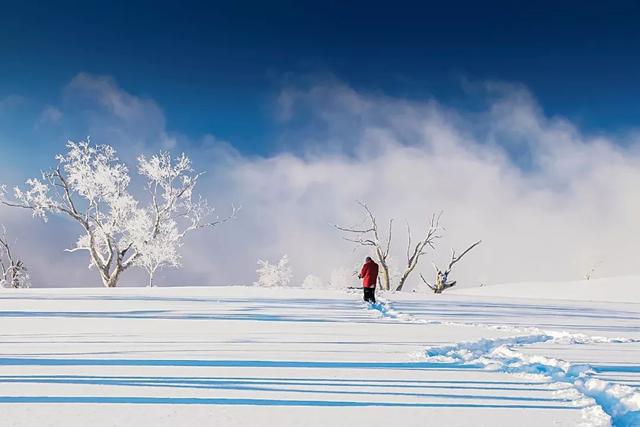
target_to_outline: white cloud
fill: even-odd
[[[49,105],[44,108],[41,112],[35,127],[39,127],[45,125],[54,125],[59,124],[63,117],[63,113],[58,108]]]
[[[306,90],[288,90],[287,118],[293,120],[297,110],[309,114],[310,128],[294,135],[305,144],[305,155],[286,155],[236,162],[236,169],[223,172],[233,178],[230,192],[249,202],[241,223],[254,239],[242,236],[231,252],[249,254],[269,252],[268,257],[288,250],[297,273],[327,276],[335,266],[350,266],[350,249],[327,224],[357,222],[359,213],[355,200],[366,200],[383,220],[392,216],[398,220],[394,252],[396,260],[402,261],[405,248],[403,220],[409,220],[416,231],[432,212],[444,209],[443,221],[448,230],[436,255],[425,257],[422,270],[431,274],[430,261],[446,262],[451,246],[460,249],[479,238],[485,242],[456,269],[462,283],[495,282],[516,280],[581,278],[599,259],[605,259],[597,274],[635,274],[640,256],[635,250],[640,224],[637,215],[640,204],[634,188],[640,177],[640,157],[637,146],[622,148],[622,141],[586,135],[565,119],[546,117],[531,95],[520,87],[492,86],[487,110],[473,113],[452,110],[433,102],[419,103],[377,95],[361,94],[344,85],[334,82],[318,84]],[[525,154],[528,163],[513,162]],[[324,152],[325,147],[341,147]]]
[[[430,261],[446,262],[451,246],[459,249],[480,238],[484,243],[453,271],[462,285],[522,280],[579,278],[603,258],[594,276],[637,273],[640,257],[636,250],[640,226],[640,200],[635,195],[640,176],[640,152],[636,141],[621,141],[612,137],[587,135],[566,119],[547,117],[530,93],[522,87],[492,83],[476,88],[485,98],[487,107],[481,111],[456,110],[434,101],[416,102],[375,94],[362,93],[336,80],[317,81],[308,86],[286,86],[280,99],[281,143],[289,150],[269,157],[243,157],[227,143],[209,135],[193,142],[168,132],[163,112],[153,101],[128,94],[107,78],[80,75],[67,87],[67,102],[97,107],[100,113],[86,115],[94,142],[111,143],[123,151],[122,158],[132,162],[134,152],[175,144],[177,149],[189,151],[199,168],[207,170],[199,190],[224,212],[232,201],[244,206],[238,221],[191,237],[185,248],[185,267],[179,272],[168,272],[160,282],[186,284],[252,283],[255,279],[255,263],[258,258],[275,258],[289,252],[298,283],[311,273],[327,281],[335,269],[350,268],[364,257],[330,227],[330,223],[350,224],[361,220],[355,200],[366,200],[383,222],[392,215],[397,221],[394,259],[402,263],[406,245],[404,221],[409,221],[416,233],[432,213],[443,209],[447,232],[434,255],[425,256],[419,270],[431,275]],[[65,242],[76,237],[39,229],[28,235],[35,254],[53,245],[66,265],[46,275],[52,283],[62,283],[72,270],[84,272],[73,280],[92,280],[94,272],[86,272],[84,258],[61,253]],[[36,256],[39,270],[51,267],[45,256]],[[135,283],[137,275],[125,275],[124,282]]]
[[[12,94],[4,97],[0,99],[0,112],[4,112],[8,110],[13,109],[17,107],[24,106],[28,102],[27,98],[21,95]]]
[[[64,103],[66,108],[75,112],[75,119],[83,121],[86,125],[87,135],[101,139],[101,143],[106,143],[126,149],[127,154],[150,150],[155,148],[170,149],[176,148],[179,136],[167,133],[165,115],[161,109],[153,100],[133,95],[120,88],[112,77],[104,76],[98,76],[80,72],[64,89]]]

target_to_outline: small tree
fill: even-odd
[[[27,288],[31,285],[28,271],[23,261],[15,258],[11,250],[7,236],[6,231],[3,225],[0,237],[0,288]]]
[[[434,267],[436,271],[436,280],[434,285],[431,285],[421,273],[420,276],[423,282],[438,295],[447,289],[456,285],[457,281],[449,281],[449,275],[454,265],[465,255],[481,243],[481,241],[477,241],[466,249],[457,257],[454,250],[452,250],[451,260],[446,270],[443,271],[434,264]]]
[[[278,262],[277,264],[271,264],[270,262],[262,260],[258,260],[259,267],[256,271],[258,279],[254,284],[258,286],[269,287],[281,287],[288,286],[291,281],[293,276],[291,267],[289,265],[288,256],[285,254]]]
[[[78,223],[83,231],[75,246],[68,252],[87,251],[90,257],[90,267],[96,267],[105,287],[115,287],[122,273],[133,266],[143,266],[150,274],[150,284],[156,270],[165,265],[178,266],[177,250],[182,244],[184,236],[191,231],[215,226],[236,216],[236,208],[228,218],[212,218],[214,211],[203,198],[193,198],[193,191],[202,173],[193,173],[190,159],[184,154],[173,160],[169,154],[162,152],[149,158],[142,156],[138,157],[138,172],[145,181],[150,200],[146,207],[129,193],[130,176],[127,168],[116,156],[115,150],[107,145],[92,145],[88,142],[67,142],[68,154],[55,156],[58,163],[56,167],[42,174],[42,179],[35,178],[27,180],[27,190],[15,189],[15,200],[2,200],[5,205],[33,210],[33,215],[46,221],[48,214],[62,214]]]
[[[169,220],[160,224],[158,235],[144,249],[141,253],[138,263],[148,273],[148,287],[154,287],[154,279],[156,272],[164,267],[179,267],[181,264],[178,250],[182,243],[175,221]]]

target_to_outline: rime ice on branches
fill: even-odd
[[[180,266],[179,249],[187,232],[213,227],[236,217],[236,209],[226,218],[215,217],[215,211],[205,200],[192,194],[201,174],[194,172],[189,158],[183,154],[174,159],[165,151],[148,158],[142,155],[138,159],[138,173],[146,182],[147,202],[143,203],[129,192],[131,180],[127,166],[119,160],[114,149],[108,145],[92,145],[89,141],[75,142],[68,141],[66,154],[56,156],[57,164],[55,168],[43,173],[41,178],[27,179],[26,189],[14,188],[14,200],[2,200],[5,205],[33,210],[33,215],[46,221],[49,214],[60,214],[71,218],[81,226],[83,232],[70,252],[85,251],[89,254],[90,266],[97,269],[104,287],[116,287],[121,273],[134,266],[144,268],[149,275],[149,285],[152,285],[155,272],[164,266]]]

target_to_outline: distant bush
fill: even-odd
[[[259,267],[256,271],[259,279],[254,284],[258,286],[269,287],[273,287],[288,286],[292,279],[293,274],[292,269],[289,265],[288,256],[285,254],[276,264],[272,264],[268,261],[258,260]]]

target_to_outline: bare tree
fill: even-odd
[[[454,265],[465,255],[482,242],[478,240],[466,249],[457,257],[454,250],[452,250],[452,256],[447,268],[444,272],[434,264],[434,267],[436,271],[436,280],[434,285],[431,285],[421,273],[420,276],[424,283],[438,295],[447,289],[456,285],[457,281],[449,281],[449,275]]]
[[[439,223],[442,213],[441,211],[438,215],[432,215],[430,225],[426,232],[425,237],[413,246],[410,226],[407,222],[408,243],[407,248],[407,265],[403,273],[400,278],[398,287],[396,289],[397,291],[401,291],[407,279],[417,266],[421,256],[426,254],[425,249],[428,247],[435,250],[434,241],[440,238],[439,232],[441,231]]]
[[[26,267],[23,261],[15,258],[11,250],[7,236],[6,231],[3,225],[0,237],[0,288],[8,287],[15,288],[26,288],[30,287],[30,278]]]
[[[335,226],[340,231],[346,233],[344,239],[362,246],[372,247],[374,251],[375,257],[380,267],[380,275],[379,279],[380,285],[383,290],[390,290],[390,279],[388,259],[390,251],[392,236],[393,219],[389,220],[388,232],[386,238],[381,239],[380,231],[375,216],[365,203],[357,202],[365,212],[367,225],[362,228]]]
[[[596,262],[591,268],[584,276],[584,277],[586,280],[590,280],[598,267],[604,263],[604,260],[599,260],[601,261]]]
[[[194,200],[193,192],[201,173],[194,173],[189,158],[183,154],[175,159],[162,152],[147,159],[143,156],[138,157],[138,172],[146,182],[151,202],[145,207],[130,194],[128,189],[131,179],[127,168],[116,156],[115,150],[107,145],[92,145],[88,142],[67,142],[68,154],[55,156],[58,163],[56,167],[42,174],[42,179],[28,179],[27,190],[15,189],[15,200],[0,200],[6,205],[33,210],[33,215],[47,220],[47,213],[62,214],[79,223],[83,231],[74,248],[69,252],[88,251],[90,258],[90,267],[96,267],[105,287],[115,287],[121,274],[132,266],[144,267],[150,273],[150,284],[156,270],[164,265],[179,265],[177,251],[188,232],[220,224],[235,216],[236,208],[228,218],[212,217],[215,211],[201,198]]]

